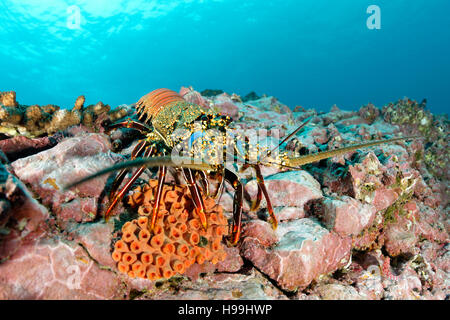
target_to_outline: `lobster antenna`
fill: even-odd
[[[205,162],[201,162],[197,159],[185,157],[175,157],[166,156],[162,157],[140,158],[136,159],[122,162],[107,168],[99,171],[93,174],[68,184],[63,188],[66,190],[70,188],[80,184],[91,180],[111,172],[126,168],[137,167],[143,166],[150,167],[163,166],[188,168],[198,170],[215,170],[215,167]]]
[[[409,140],[411,139],[424,138],[420,136],[409,136],[407,137],[401,137],[389,139],[379,140],[372,141],[364,143],[351,145],[337,149],[333,150],[326,151],[294,158],[289,158],[286,165],[294,167],[300,166],[319,161],[325,159],[344,154],[348,152],[353,151],[359,149],[397,141],[404,140]]]
[[[302,129],[310,122],[313,117],[312,116],[308,118],[296,129],[296,130],[291,133],[280,142],[279,145],[267,153],[268,154],[262,157],[263,158],[270,155],[275,151],[281,147],[281,145],[287,141]]]

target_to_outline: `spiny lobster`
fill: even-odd
[[[136,104],[136,110],[140,121],[128,120],[114,124],[109,128],[114,129],[121,127],[134,128],[146,136],[137,143],[131,154],[131,160],[120,163],[70,184],[65,188],[69,188],[110,172],[120,170],[112,184],[110,194],[110,204],[104,216],[108,219],[113,208],[125,195],[132,185],[147,167],[159,166],[158,183],[153,209],[149,221],[149,230],[153,231],[158,214],[167,167],[173,167],[184,176],[193,199],[196,211],[204,228],[208,228],[202,196],[197,181],[202,185],[204,194],[209,195],[208,186],[208,175],[221,179],[220,186],[217,190],[215,196],[222,190],[225,181],[231,184],[235,192],[233,203],[233,224],[229,242],[234,246],[238,243],[241,231],[241,220],[244,190],[243,185],[235,172],[224,165],[223,156],[242,161],[242,169],[254,168],[258,189],[257,196],[251,209],[257,210],[264,194],[272,226],[276,228],[278,223],[274,213],[268,192],[259,165],[270,165],[299,170],[300,166],[363,148],[396,141],[417,138],[415,137],[402,137],[368,142],[303,156],[290,158],[286,153],[280,153],[274,156],[274,151],[298,132],[308,123],[309,119],[293,132],[284,138],[276,149],[270,150],[263,156],[258,155],[259,149],[249,143],[248,139],[229,132],[231,121],[229,117],[186,101],[177,92],[167,89],[157,89],[142,97]],[[120,186],[132,166],[139,168],[118,192]],[[188,146],[188,152],[179,156],[180,152]]]

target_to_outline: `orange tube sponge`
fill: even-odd
[[[157,280],[161,278],[161,272],[160,274],[159,268],[153,267],[152,266],[148,268],[147,273],[147,278],[153,281]]]
[[[129,270],[129,264],[123,263],[121,260],[118,264],[118,268],[120,272],[125,273],[127,273]]]
[[[215,213],[210,213],[212,214],[208,217],[210,218],[209,220],[210,224],[217,224],[219,223],[219,219],[217,214]]]
[[[201,226],[201,222],[197,219],[192,219],[188,221],[188,225],[194,230],[199,230]]]
[[[153,255],[150,253],[143,253],[140,258],[142,263],[145,265],[150,265],[153,261]]]
[[[213,252],[216,252],[221,249],[220,242],[221,241],[217,241],[220,239],[216,239],[211,245],[211,248]]]
[[[177,223],[175,227],[183,233],[187,232],[188,228],[186,224],[187,223],[182,222],[178,222],[180,223]]]
[[[158,224],[156,226],[155,224],[154,230],[154,234],[157,235],[164,233],[164,230],[162,226]]]
[[[178,202],[174,202],[176,203],[173,203],[170,209],[170,213],[174,215],[178,218],[178,216],[183,210],[183,206]]]
[[[176,202],[178,198],[177,192],[175,191],[167,191],[165,195],[165,201],[168,202]]]
[[[144,269],[140,269],[137,273],[137,274],[135,273],[137,277],[142,278],[146,278],[146,270]]]
[[[131,231],[127,229],[123,234],[122,238],[125,242],[130,243],[133,241],[137,240],[137,238],[133,231]]]
[[[198,233],[194,231],[192,231],[188,237],[188,240],[191,245],[195,246],[199,243],[200,239],[200,237]]]
[[[171,262],[171,266],[174,271],[181,274],[184,273],[185,267],[183,262],[179,260],[174,260]]]
[[[202,264],[205,262],[205,258],[203,254],[198,254],[196,258],[196,262],[201,265]]]
[[[177,241],[183,238],[183,233],[178,229],[174,227],[173,226],[170,230],[169,236],[172,240]]]
[[[211,251],[212,250],[207,249],[209,248],[204,248],[203,252],[205,259],[205,260],[210,261],[212,259],[213,255]]]
[[[176,246],[176,252],[179,256],[183,257],[187,256],[189,252],[189,248],[186,244],[177,242],[175,246]]]
[[[119,262],[120,261],[122,257],[122,253],[116,250],[115,250],[112,255],[112,257],[115,262]]]
[[[176,215],[170,215],[166,217],[166,223],[170,225],[174,225],[178,222],[176,217],[174,216]]]
[[[165,254],[166,254],[170,255],[175,253],[175,245],[172,243],[168,243],[164,245],[163,244],[161,251]]]
[[[122,240],[118,240],[115,244],[115,250],[117,250],[119,252],[128,252],[129,250],[128,245]]]
[[[148,216],[152,214],[153,206],[151,205],[143,205],[145,206],[140,206],[138,209],[138,214],[141,216]]]
[[[159,254],[154,258],[155,264],[157,267],[161,267],[165,266],[168,262],[167,257],[165,255]]]
[[[125,232],[128,231],[133,232],[135,231],[137,227],[136,226],[133,222],[129,221],[127,222],[123,225],[121,230],[123,231],[121,232]]]
[[[164,241],[164,234],[162,233],[153,236],[150,241],[150,245],[154,248],[159,248],[163,245]]]
[[[219,236],[217,237],[222,237],[226,232],[224,227],[220,226],[214,226],[213,228],[215,235]]]
[[[140,242],[144,242],[144,243],[148,242],[149,238],[150,240],[151,235],[149,231],[147,230],[149,229],[142,229],[139,233],[138,238]]]
[[[211,263],[215,265],[216,264],[219,262],[219,259],[217,255],[214,255],[212,259],[211,258]]]
[[[202,264],[210,260],[214,265],[224,259],[226,255],[222,247],[223,236],[228,233],[227,222],[221,207],[210,198],[205,199],[205,213],[209,227],[204,229],[200,221],[188,187],[184,185],[180,186],[164,185],[159,211],[154,228],[150,230],[149,221],[153,208],[157,185],[157,181],[151,180],[148,184],[136,189],[129,203],[140,213],[138,218],[125,224],[122,228],[122,238],[114,244],[113,258],[118,264],[119,271],[127,274],[131,277],[137,277],[155,280],[162,278],[169,278],[176,274],[182,274],[195,263]]]
[[[130,264],[134,263],[137,259],[137,258],[136,254],[129,252],[125,253],[124,253],[122,257],[122,262],[126,264]]]
[[[174,275],[174,273],[172,269],[168,266],[161,268],[161,272],[162,276],[163,277],[167,279],[168,279]]]
[[[189,213],[185,208],[180,214],[178,219],[181,221],[186,222],[188,220],[189,216]]]
[[[192,264],[191,260],[189,259],[188,259],[184,261],[185,270],[191,266]]]
[[[137,219],[138,225],[141,229],[146,229],[148,225],[148,217],[144,216],[142,216]]]
[[[134,262],[131,267],[133,272],[137,273],[140,270],[144,269],[144,266],[141,261],[138,260]]]
[[[138,254],[142,252],[142,247],[140,242],[136,240],[134,240],[130,245],[130,249],[133,253]]]

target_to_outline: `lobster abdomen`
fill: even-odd
[[[155,90],[142,97],[135,105],[139,115],[139,119],[146,118],[145,121],[151,123],[154,128],[166,138],[175,130],[180,127],[193,122],[203,114],[207,113],[207,110],[200,106],[186,101],[176,92],[165,88]]]

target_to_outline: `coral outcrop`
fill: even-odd
[[[84,107],[85,97],[81,96],[77,98],[74,106],[71,110],[67,109],[62,109],[58,106],[54,105],[48,105],[44,106],[34,105],[29,106],[19,104],[16,100],[16,93],[12,91],[10,92],[0,92],[0,133],[13,137],[18,135],[32,138],[50,135],[63,131],[72,126],[81,124],[87,127],[99,130],[104,122],[113,122],[124,117],[130,113],[130,109],[126,106],[122,106],[112,110],[109,105],[105,105],[101,101],[94,105]]]

